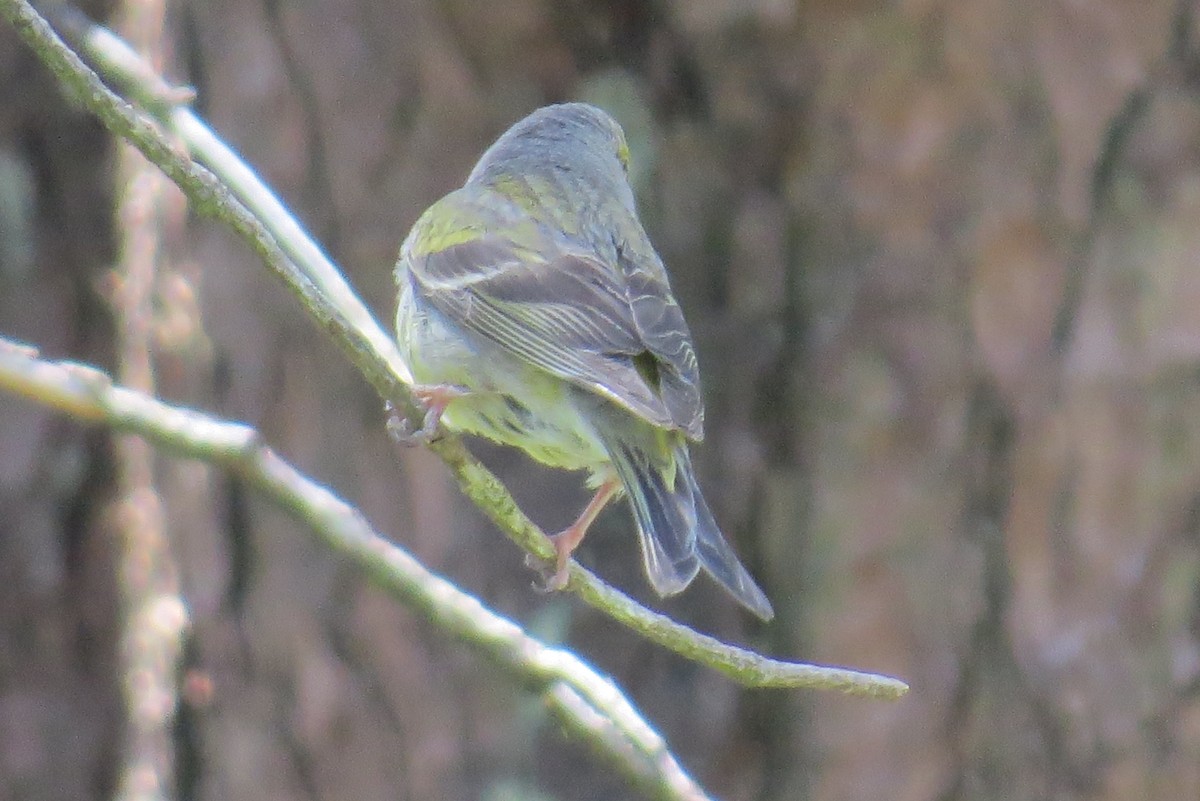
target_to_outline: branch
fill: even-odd
[[[158,119],[154,123],[107,88],[25,0],[0,0],[0,11],[68,88],[114,133],[129,140],[181,187],[200,211],[227,223],[242,236],[335,340],[382,396],[416,419],[418,411],[407,388],[408,374],[391,337],[382,331],[339,272],[272,193],[191,111],[178,105],[188,92],[170,86],[113,34],[75,14],[58,9],[56,19],[86,53]],[[567,589],[648,639],[717,670],[746,686],[834,689],[858,695],[895,700],[907,691],[907,685],[894,678],[839,668],[773,660],[698,633],[645,608],[572,561]],[[511,539],[523,549],[549,562],[553,549],[542,531],[523,514],[501,482],[469,453],[459,437],[446,434],[429,446],[449,467],[464,493]],[[204,167],[177,149],[171,136],[176,138]]]
[[[175,753],[174,742],[179,686],[176,677],[191,619],[180,593],[178,569],[171,551],[161,497],[156,486],[155,452],[143,437],[126,435],[113,437],[114,478],[117,491],[104,518],[115,536],[120,608],[120,660],[128,722],[124,728],[122,761],[115,798],[119,801],[164,801],[174,798]],[[161,232],[170,223],[181,229],[187,212],[184,200],[166,177],[127,143],[119,148],[115,164],[117,256],[105,293],[113,314],[118,380],[147,395],[155,394],[155,379],[151,352],[159,266],[167,260]],[[123,0],[116,11],[122,26],[140,48],[162,58],[164,0]]]
[[[35,351],[0,337],[0,388],[58,409],[87,422],[104,424],[116,431],[134,433],[172,453],[221,465],[294,516],[323,546],[357,564],[375,584],[438,623],[439,627],[539,694],[559,720],[659,798],[696,800],[708,798],[673,758],[659,735],[616,687],[572,653],[546,645],[525,633],[517,624],[490,611],[482,602],[426,569],[412,555],[374,531],[357,510],[292,467],[264,444],[252,427],[223,421],[194,410],[173,406],[114,383],[106,373],[84,364],[41,360]]]

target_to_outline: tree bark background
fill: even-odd
[[[580,98],[604,105],[627,126],[643,218],[669,269],[700,349],[710,435],[695,454],[709,503],[777,606],[777,622],[760,627],[703,581],[660,607],[702,629],[783,655],[902,675],[914,689],[896,705],[804,693],[743,692],[565,599],[534,594],[520,555],[455,494],[435,458],[390,445],[376,397],[238,242],[212,224],[195,220],[169,242],[175,257],[159,274],[155,378],[164,396],[253,424],[292,461],[334,488],[428,564],[615,676],[704,785],[725,799],[1132,799],[1200,797],[1200,226],[1200,37],[1191,2],[874,2],[334,0],[318,4],[212,0],[171,9],[179,79],[198,87],[197,109],[262,172],[319,237],[381,319],[393,313],[392,260],[408,227],[428,204],[460,183],[484,147],[509,124],[543,103]],[[196,464],[160,459],[158,487],[192,622],[177,743],[181,799],[625,798],[627,785],[557,733],[535,702],[293,531],[296,524],[225,477]],[[98,798],[114,790],[124,713],[117,674],[111,440],[9,397],[0,397],[0,798]],[[49,354],[116,366],[106,296],[114,245],[113,148],[96,123],[70,107],[9,30],[0,33],[0,330]],[[479,446],[533,517],[551,530],[568,522],[585,498],[576,476],[549,474],[513,453]],[[580,557],[615,582],[648,599],[627,513],[604,514]]]

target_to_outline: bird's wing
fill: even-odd
[[[698,441],[703,438],[703,402],[701,394],[698,365],[688,326],[669,286],[665,269],[648,241],[643,238],[640,250],[623,243],[617,250],[619,267],[623,275],[627,298],[637,332],[646,349],[656,357],[659,375],[658,394],[675,419],[691,438]]]
[[[609,267],[593,256],[572,252],[545,236],[529,237],[527,228],[520,244],[504,233],[484,232],[438,248],[418,248],[408,254],[409,277],[422,298],[455,323],[502,346],[536,366],[611,399],[658,426],[681,429],[695,440],[702,436],[702,410],[696,378],[695,359],[683,319],[665,283]]]

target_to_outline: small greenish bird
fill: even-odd
[[[521,449],[540,462],[556,468],[588,471],[595,496],[572,525],[552,538],[558,558],[552,588],[566,585],[566,562],[598,514],[615,495],[628,495],[636,522],[646,574],[660,596],[681,592],[702,569],[764,621],[774,616],[771,605],[723,537],[696,483],[687,444],[703,438],[703,411],[697,362],[688,327],[669,286],[666,270],[638,218],[628,177],[629,151],[621,127],[604,112],[587,104],[569,103],[541,108],[511,127],[484,154],[463,185],[430,207],[418,220],[402,246],[396,269],[399,294],[396,328],[402,352],[428,412],[423,431],[432,431],[440,419],[448,427]]]

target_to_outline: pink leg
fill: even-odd
[[[568,579],[568,570],[567,563],[571,555],[582,541],[591,525],[620,487],[619,481],[615,478],[610,478],[599,487],[594,496],[576,520],[564,530],[550,538],[557,555],[555,572],[546,583],[546,590],[559,590],[566,586]]]
[[[450,402],[467,394],[467,390],[456,385],[444,384],[412,385],[411,392],[424,408],[425,412],[421,427],[414,431],[408,419],[399,416],[390,402],[386,405],[389,416],[387,427],[390,435],[401,444],[410,445],[429,441],[435,433],[443,415]]]

